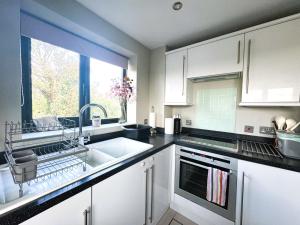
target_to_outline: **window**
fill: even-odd
[[[31,39],[31,72],[32,94],[32,118],[38,118],[46,116],[73,117],[78,116],[79,100],[79,54],[35,39]]]
[[[111,64],[89,57],[80,54],[39,40],[22,36],[21,48],[22,58],[22,76],[24,95],[24,105],[22,108],[22,121],[28,121],[38,118],[48,116],[68,117],[73,119],[78,122],[78,116],[80,108],[84,105],[90,103],[97,103],[102,105],[107,109],[108,118],[120,118],[121,114],[121,109],[119,99],[110,95],[111,86],[114,79],[122,79],[124,74],[126,74],[126,70],[119,66]],[[84,125],[91,125],[90,119],[92,115],[102,115],[97,109],[93,109],[90,113],[88,110],[84,118]],[[109,119],[103,123],[118,122],[118,120],[113,120]]]
[[[121,114],[121,109],[119,99],[115,97],[110,94],[112,84],[114,79],[118,80],[123,79],[123,68],[101,61],[96,59],[90,58],[90,101],[93,103],[97,103],[103,105],[107,111],[108,117],[113,118],[120,118]],[[97,109],[92,109],[91,116],[97,114]]]

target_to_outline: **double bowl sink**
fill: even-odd
[[[86,168],[85,172],[81,167],[61,174],[61,175],[54,176],[44,181],[28,183],[24,183],[24,196],[20,198],[18,192],[18,186],[14,182],[8,167],[5,165],[0,166],[0,215],[5,212],[42,196],[90,175],[105,169],[153,147],[152,145],[126,138],[122,137],[112,139],[88,145],[89,150],[85,158]]]
[[[139,153],[149,149],[153,147],[152,145],[133,140],[126,138],[121,137],[113,139],[93,144],[87,145],[89,149],[86,161],[87,165],[93,168],[97,168],[101,166],[113,163],[117,161],[121,161]]]

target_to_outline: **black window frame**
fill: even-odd
[[[21,35],[21,53],[22,75],[22,80],[24,100],[24,104],[21,108],[22,122],[28,122],[32,121],[32,91],[31,68],[31,38]],[[79,124],[79,112],[80,108],[87,104],[91,103],[90,100],[90,57],[85,56],[78,53],[80,58],[79,63],[79,102],[78,117],[58,117],[63,118],[70,119],[75,121],[78,128]],[[92,123],[90,119],[90,111],[91,110],[87,109],[83,116],[83,126],[90,126]],[[102,124],[117,123],[119,122],[119,118],[107,118],[102,120]],[[127,74],[127,70],[123,68],[123,79]]]

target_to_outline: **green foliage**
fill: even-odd
[[[76,53],[47,43],[32,39],[31,44],[32,92],[32,98],[33,118],[36,118],[53,115],[64,117],[69,117],[78,116],[79,106],[79,64],[80,56]],[[91,82],[91,89],[94,93],[91,93],[91,102],[101,104],[107,109],[108,117],[115,118],[119,118],[121,115],[121,110],[119,100],[118,98],[110,96],[110,92],[111,74],[109,75],[100,73],[101,79],[99,82]],[[100,113],[93,108],[91,115],[96,114]],[[112,72],[118,76],[120,74]]]
[[[79,55],[76,53],[36,40],[32,39],[31,61],[32,63],[32,94],[33,118],[51,115],[64,116],[78,116],[79,100]]]

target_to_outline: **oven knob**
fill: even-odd
[[[142,162],[141,165],[143,168],[145,166],[145,162]]]

